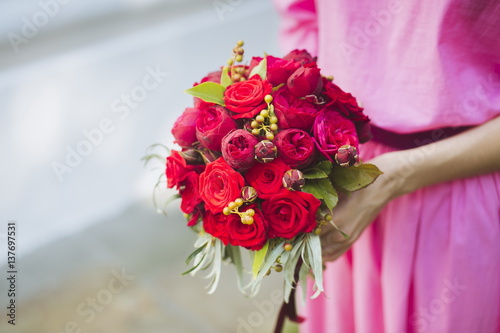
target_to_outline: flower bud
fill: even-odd
[[[241,197],[245,202],[252,202],[256,200],[258,195],[258,194],[254,187],[250,186],[245,186],[242,188]]]
[[[353,166],[357,161],[358,159],[358,154],[356,148],[352,146],[348,145],[342,145],[338,150],[335,156],[335,160],[340,166],[345,167]]]
[[[268,163],[274,160],[277,156],[277,149],[273,142],[269,140],[263,140],[256,144],[254,149],[255,153],[255,158],[258,162],[263,163]]]
[[[194,149],[188,148],[180,152],[180,154],[185,160],[188,165],[191,165],[200,164],[204,163],[202,157],[198,151]]]
[[[289,190],[299,191],[303,186],[305,183],[305,179],[303,173],[299,170],[295,169],[291,169],[286,172],[282,178],[283,186]]]

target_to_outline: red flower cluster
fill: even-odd
[[[167,187],[178,189],[182,199],[181,210],[191,216],[188,225],[192,226],[201,221],[206,232],[220,239],[224,243],[256,250],[261,249],[268,239],[278,237],[290,239],[301,233],[312,232],[317,225],[316,214],[322,202],[312,194],[299,191],[305,180],[300,179],[301,172],[321,161],[327,160],[342,165],[351,165],[355,160],[346,160],[346,152],[356,152],[359,143],[369,140],[367,128],[369,120],[352,95],[343,91],[330,80],[322,76],[314,58],[305,51],[296,50],[282,58],[267,56],[263,58],[253,58],[249,66],[231,66],[237,75],[238,80],[223,71],[211,73],[200,81],[200,85],[207,82],[223,87],[224,91],[219,103],[195,98],[194,107],[187,108],[175,123],[172,132],[176,143],[182,147],[181,151],[172,151],[166,162]],[[256,74],[254,69],[262,64],[265,59],[265,75]],[[225,87],[220,83],[231,79]]]

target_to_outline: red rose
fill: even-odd
[[[220,106],[212,106],[201,111],[196,124],[196,135],[200,143],[208,149],[216,151],[220,151],[222,138],[231,131],[237,128],[237,126],[235,122],[224,108]]]
[[[310,95],[318,95],[321,91],[323,87],[322,77],[321,77],[319,68],[314,68],[300,67],[288,78],[287,83],[287,87],[295,96],[299,97],[304,97]]]
[[[209,211],[207,211],[203,219],[203,226],[205,231],[211,235],[215,237],[220,239],[226,246],[229,240],[229,236],[227,230],[227,225],[228,217],[222,213],[214,214]]]
[[[315,157],[315,144],[313,140],[307,132],[297,129],[286,129],[279,132],[276,136],[274,141],[278,150],[278,156],[281,160],[292,168],[304,168],[310,165],[313,161]]]
[[[197,141],[196,134],[196,123],[200,110],[196,108],[186,108],[182,115],[175,122],[171,131],[175,139],[175,143],[176,143],[182,147],[190,147],[193,143]]]
[[[201,208],[199,207],[201,206],[196,206],[191,214],[187,223],[187,226],[190,227],[195,226],[198,222],[201,216],[202,217],[204,214],[205,210]]]
[[[226,163],[223,158],[220,158],[215,161],[207,164],[205,171],[200,176],[199,183],[200,195],[206,206],[212,213],[220,213],[231,202],[241,196],[241,190],[244,185],[244,180],[240,173],[237,172]]]
[[[242,246],[251,250],[259,250],[263,247],[267,240],[267,221],[265,220],[263,215],[256,205],[251,205],[240,208],[240,211],[245,211],[249,209],[254,209],[255,213],[253,217],[254,220],[252,224],[243,224],[239,215],[235,214],[228,215],[227,227],[227,231],[229,235],[229,243],[234,246]]]
[[[291,60],[286,60],[268,55],[266,56],[267,64],[267,72],[266,79],[270,82],[272,86],[277,86],[281,84],[286,83],[291,74],[298,68],[300,67],[300,64]],[[259,57],[254,57],[251,61],[249,68],[250,72],[263,58]]]
[[[293,128],[297,128],[309,132],[319,111],[315,106],[307,101],[299,99],[289,91],[286,87],[282,87],[273,94],[273,104],[275,108],[275,112],[278,119],[278,125],[280,129]]]
[[[358,147],[358,140],[355,127],[352,122],[333,110],[327,109],[323,109],[317,117],[313,127],[314,135],[320,151],[326,158],[332,161],[339,147],[346,145],[350,145],[356,148]]]
[[[255,157],[254,148],[258,141],[256,137],[247,131],[242,129],[236,129],[225,136],[222,141],[222,156],[230,166],[236,169],[249,169],[255,162]]]
[[[190,171],[187,165],[185,160],[178,151],[172,149],[171,155],[166,158],[166,166],[167,188],[179,187],[180,182],[184,180],[188,171]]]
[[[201,200],[198,186],[199,182],[199,176],[195,171],[191,171],[186,174],[184,179],[181,183],[180,190],[181,200],[182,198],[181,205],[181,209],[184,213],[189,214],[193,212],[195,207],[202,202]]]
[[[309,53],[305,50],[299,50],[297,49],[292,51],[282,58],[285,60],[291,60],[295,62],[301,63],[301,64],[306,66],[307,67],[315,67],[316,65],[316,57],[312,57],[310,53]]]
[[[260,198],[266,199],[279,192],[283,189],[282,179],[285,172],[291,168],[282,161],[278,159],[276,159],[268,163],[257,164],[248,171],[245,176],[246,181],[256,190]]]
[[[281,237],[289,239],[295,237],[298,233],[311,232],[316,226],[316,212],[322,203],[311,194],[303,192],[297,191],[282,190],[280,193],[273,196],[262,203],[262,209],[263,215],[267,218],[269,230],[268,234],[270,238]]]
[[[272,87],[268,81],[259,79],[254,76],[254,77],[246,81],[237,82],[227,87],[224,93],[224,100],[226,108],[236,113],[232,116],[234,119],[247,118],[251,118],[253,117],[267,106],[264,100],[265,96],[271,93]]]

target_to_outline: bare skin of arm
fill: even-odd
[[[427,145],[412,149],[387,153],[379,156],[367,162],[377,165],[384,173],[371,185],[366,188],[353,193],[335,208],[332,216],[335,223],[342,231],[350,236],[347,240],[335,229],[331,226],[324,227],[321,237],[324,261],[333,261],[346,252],[359,237],[365,228],[372,223],[378,214],[387,203],[396,198],[424,187],[443,182],[489,173],[500,170],[500,116],[479,126],[449,138]]]

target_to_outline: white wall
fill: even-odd
[[[23,36],[24,17],[33,24],[36,17],[43,23],[42,4],[57,3],[53,0],[13,2],[5,0],[0,2],[0,135],[0,234],[5,233],[8,220],[18,221],[19,240],[18,253],[22,255],[45,243],[118,213],[133,202],[149,198],[157,173],[144,169],[140,159],[150,144],[160,142],[173,147],[170,131],[173,122],[192,101],[183,91],[207,73],[224,64],[237,40],[246,40],[246,55],[260,55],[264,52],[279,55],[277,40],[277,16],[269,1],[242,0],[198,1],[96,1],[71,1],[59,6],[57,12],[29,38]],[[67,147],[75,150],[87,140],[82,131],[98,128],[104,118],[114,127],[91,152],[58,179],[53,167],[54,161],[66,165]],[[168,74],[158,86],[125,115],[115,107],[124,105],[119,98],[137,89],[151,70],[156,68]],[[13,48],[13,33],[26,39]],[[217,9],[213,4],[226,5]]]

